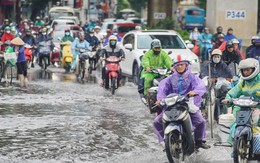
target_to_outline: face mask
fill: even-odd
[[[71,34],[68,32],[66,32],[65,35],[68,36]]]
[[[110,43],[113,47],[116,43],[116,41],[110,41]]]
[[[45,36],[47,34],[45,33],[41,33]]]
[[[215,63],[219,63],[220,62],[220,58],[213,58],[213,62]]]
[[[11,31],[7,31],[5,32],[9,34],[10,32]]]
[[[161,52],[159,51],[154,51],[154,54],[157,55]]]
[[[90,34],[91,37],[95,36],[93,35],[95,34]]]

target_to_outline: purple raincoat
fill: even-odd
[[[202,97],[206,91],[206,88],[204,82],[198,77],[191,72],[190,67],[188,64],[186,72],[182,74],[180,74],[175,70],[174,74],[173,74],[160,82],[159,84],[159,88],[157,96],[157,100],[160,100],[166,98],[168,94],[174,93],[178,93],[182,95],[189,93],[187,92],[193,91],[199,95],[194,97],[194,104],[199,107],[201,106],[202,98]],[[206,122],[201,113],[200,110],[195,113],[190,113],[191,118],[194,129],[195,140],[201,140],[205,137],[206,129]],[[162,142],[164,139],[164,135],[162,118],[163,112],[162,113],[158,115],[155,119],[153,123],[153,127],[154,131],[158,138],[159,142]],[[179,77],[183,77],[182,86],[182,90],[180,91],[178,87],[179,87],[179,85],[178,81]]]

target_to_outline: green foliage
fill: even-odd
[[[133,9],[140,13],[143,6],[144,8],[145,6],[148,1],[149,0],[128,0],[128,1]]]
[[[128,1],[126,0],[118,0],[117,5],[117,12],[118,12],[123,9],[130,8],[130,5]]]
[[[175,21],[170,17],[166,17],[168,18],[161,20],[150,28],[154,29],[174,29],[175,25]]]
[[[207,0],[199,0],[199,5],[198,6],[206,11],[206,8]]]
[[[189,40],[189,32],[186,30],[177,30],[177,31],[181,36],[183,39],[184,40]]]

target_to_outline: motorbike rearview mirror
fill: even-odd
[[[172,51],[170,51],[169,50],[168,55],[172,54]]]
[[[193,49],[194,47],[194,45],[190,43],[188,45],[187,43],[187,47],[190,49]]]
[[[124,45],[125,49],[132,51],[133,47],[133,45],[131,44],[126,44]]]
[[[61,41],[61,37],[58,37],[58,41]]]
[[[145,55],[146,51],[146,50],[144,50],[143,52]]]

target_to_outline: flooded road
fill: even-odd
[[[83,82],[78,82],[74,74],[65,74],[62,69],[52,68],[45,72],[31,69],[29,72],[29,78],[30,82],[27,89],[20,89],[17,83],[10,87],[4,87],[0,86],[0,163],[65,163],[79,163],[83,162],[92,163],[152,163],[168,163],[166,155],[163,151],[163,146],[158,143],[152,129],[152,122],[155,116],[149,113],[148,110],[141,102],[138,95],[136,86],[129,82],[119,89],[114,96],[99,86],[100,80],[99,72],[88,78]],[[232,148],[212,146],[218,139],[215,132],[214,139],[210,138],[208,133],[208,142],[212,147],[208,150],[202,150],[188,158],[185,162],[231,162],[230,154]]]

